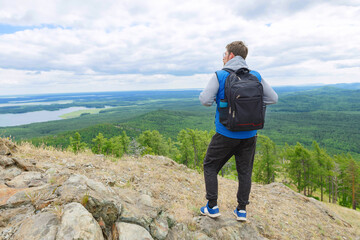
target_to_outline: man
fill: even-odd
[[[204,173],[206,189],[206,197],[208,201],[206,205],[200,209],[202,214],[214,218],[220,216],[220,212],[217,205],[218,191],[218,186],[217,175],[226,162],[234,155],[236,160],[236,167],[238,174],[238,188],[237,197],[238,205],[233,213],[238,221],[246,221],[246,207],[249,203],[249,198],[251,187],[251,179],[256,143],[256,138],[257,130],[245,131],[239,131],[235,132],[229,130],[219,122],[219,113],[217,107],[215,118],[216,133],[213,137],[208,147],[204,162]],[[219,106],[220,100],[220,93],[224,92],[225,83],[228,73],[223,70],[216,72],[209,81],[207,86],[201,93],[199,97],[202,104],[206,106],[211,106],[215,100]],[[223,56],[224,68],[229,68],[235,71],[241,68],[249,69],[245,61],[248,51],[248,49],[242,41],[234,41],[226,46],[226,51]],[[278,96],[266,81],[255,71],[249,72],[257,77],[263,86],[263,100],[266,105],[275,104],[278,100]]]

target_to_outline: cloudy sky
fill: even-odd
[[[151,0],[147,1],[129,0],[73,0],[69,1],[61,0],[0,0],[0,95],[64,92],[116,91],[129,90],[204,88],[212,73],[222,67],[222,55],[227,44],[235,40],[244,40],[249,49],[247,62],[251,69],[257,70],[273,86],[287,85],[322,84],[360,82],[360,0],[298,0],[256,0],[250,1],[216,0],[185,0],[179,1]]]

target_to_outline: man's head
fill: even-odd
[[[226,46],[226,50],[228,50],[224,53],[223,60],[224,64],[225,64],[230,60],[236,56],[240,56],[244,59],[246,59],[248,53],[248,49],[245,44],[241,41],[234,41]]]

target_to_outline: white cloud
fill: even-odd
[[[359,64],[360,60],[360,29],[357,24],[360,20],[360,5],[358,1],[294,1],[264,1],[223,1],[205,0],[195,1],[185,0],[180,3],[173,1],[86,1],[40,1],[0,1],[0,28],[8,28],[9,33],[0,35],[0,82],[5,91],[0,94],[22,92],[69,92],[79,88],[85,91],[107,90],[162,89],[204,87],[210,74],[222,67],[221,55],[227,43],[236,40],[244,40],[249,47],[248,65],[259,71],[272,85],[310,83],[358,82],[360,78]],[[11,26],[21,26],[29,29],[11,33]]]
[[[2,91],[2,95],[30,94],[33,93],[83,92],[100,91],[114,91],[137,90],[166,89],[203,88],[212,74],[197,74],[190,76],[177,76],[169,74],[156,74],[152,75],[134,74],[119,74],[105,75],[92,73],[79,75],[73,72],[52,70],[47,72],[1,69],[0,67],[0,86],[8,91]]]

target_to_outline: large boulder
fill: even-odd
[[[29,216],[33,215],[34,213],[34,208],[30,205],[24,205],[16,208],[4,208],[0,207],[0,228],[9,226],[20,222]]]
[[[205,216],[197,217],[194,220],[196,228],[201,230],[201,232],[205,233],[209,236],[213,237],[215,239],[231,239],[238,240],[245,239],[262,240],[266,239],[259,234],[257,230],[255,225],[248,221],[243,223],[238,222],[235,218],[227,218],[223,217],[215,219],[210,218]]]
[[[56,196],[54,193],[57,186],[55,185],[49,185],[47,184],[42,186],[31,188],[20,189],[14,188],[10,188],[6,189],[11,192],[8,194],[7,199],[3,206],[5,208],[13,208],[24,205],[30,204],[38,210],[40,210],[49,205],[56,200]]]
[[[21,174],[23,172],[20,169],[14,166],[13,166],[2,169],[4,168],[0,167],[0,182],[3,182],[8,181]]]
[[[169,232],[169,226],[166,214],[161,213],[156,219],[152,220],[154,221],[150,224],[150,229],[151,235],[155,238],[159,240],[165,240]]]
[[[121,215],[118,220],[124,222],[131,223],[139,225],[143,227],[150,232],[150,226],[162,211],[162,209],[158,207],[154,206],[149,206],[147,201],[143,201],[142,195],[135,191],[130,189],[118,189],[117,191],[123,203],[123,207]]]
[[[17,158],[13,157],[12,159],[16,165],[16,166],[25,171],[41,171],[35,166],[37,161],[33,160]]]
[[[17,189],[11,188],[3,184],[0,184],[0,208],[5,208],[5,207],[7,204],[8,200],[19,192],[21,192],[24,190],[22,189]]]
[[[19,175],[15,177],[11,180],[6,182],[6,185],[10,187],[17,188],[22,188],[31,187],[40,186],[46,183],[47,180],[44,178],[40,172],[36,172],[30,171],[32,172],[24,172]]]
[[[114,191],[109,187],[105,186],[100,182],[95,181],[82,175],[76,174],[69,177],[61,186],[56,189],[55,193],[58,197],[58,201],[63,204],[71,202],[77,202],[82,204],[94,217],[98,222],[102,222],[106,225],[104,227],[106,230],[107,234],[110,234],[111,228],[115,223],[122,211],[122,206]]]
[[[56,239],[72,240],[72,239],[95,240],[102,240],[104,239],[101,228],[97,222],[93,217],[81,204],[77,203],[70,203],[64,206],[64,210],[61,221],[61,224],[56,235]]]
[[[115,224],[118,232],[119,240],[136,240],[140,239],[145,240],[153,240],[153,239],[149,232],[144,228],[136,224],[127,223],[123,222],[119,222]]]
[[[49,212],[43,212],[26,219],[21,225],[17,231],[14,235],[12,239],[15,240],[36,240],[40,239],[49,240],[55,240],[59,225],[60,221],[58,216],[53,213]]]
[[[212,240],[213,238],[208,237],[205,233],[197,231],[194,232],[189,230],[189,229],[186,224],[181,223],[177,223],[176,225],[172,227],[166,239],[171,240]]]

